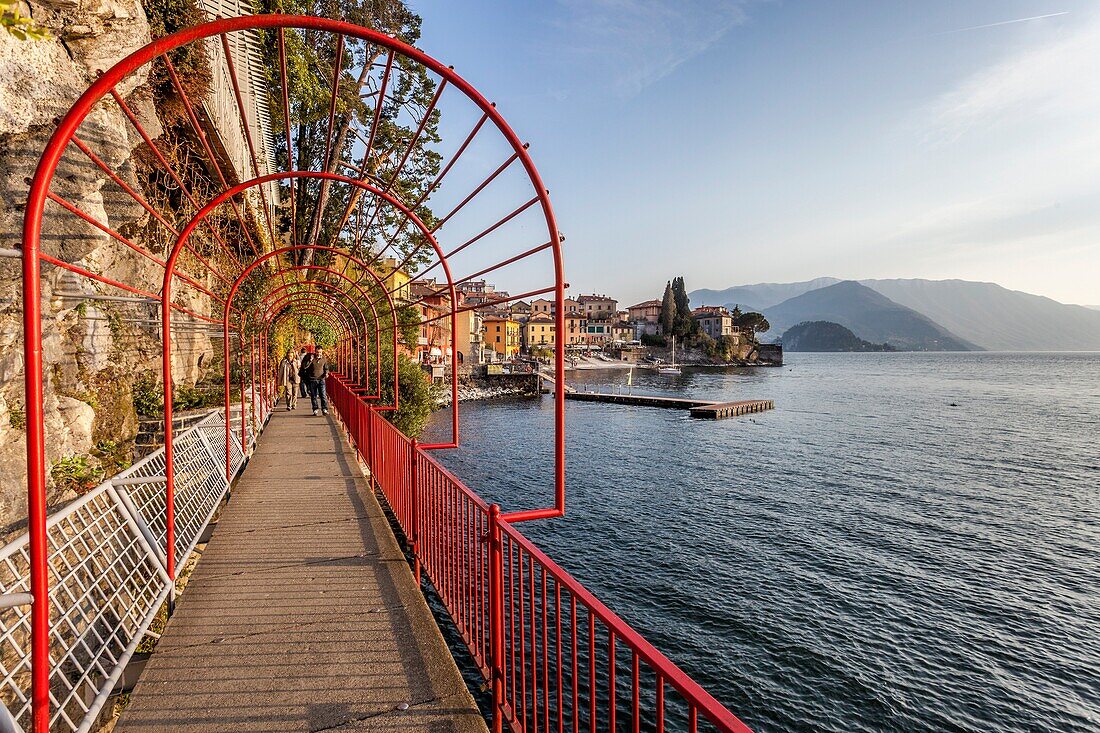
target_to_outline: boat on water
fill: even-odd
[[[677,375],[682,373],[680,368],[676,363],[676,344],[675,336],[672,337],[672,343],[671,364],[659,366],[657,370],[659,374]]]

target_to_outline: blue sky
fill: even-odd
[[[832,276],[848,278],[927,277],[989,281],[1073,303],[1100,302],[1100,4],[1074,0],[868,1],[718,0],[545,0],[538,2],[408,0],[424,20],[421,48],[449,64],[491,98],[530,148],[551,193],[566,242],[567,275],[573,292],[603,291],[630,302],[658,296],[668,278],[682,274],[691,288]]]

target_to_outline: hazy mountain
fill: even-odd
[[[782,333],[794,325],[808,321],[829,321],[844,326],[861,339],[875,343],[888,343],[900,350],[937,351],[965,351],[977,348],[920,313],[896,302],[868,287],[854,281],[843,281],[829,286],[808,291],[763,310],[775,333]]]
[[[900,304],[918,311],[958,336],[986,349],[1012,351],[1043,350],[1100,350],[1100,313],[1084,306],[1062,304],[1049,298],[1007,289],[995,284],[956,280],[935,281],[915,279],[892,279],[888,280],[866,280],[862,283]]]
[[[959,338],[985,349],[1034,351],[1047,350],[1100,350],[1100,306],[1067,305],[1047,298],[1004,288],[995,284],[958,280],[883,279],[859,281],[898,304],[918,312]],[[694,305],[726,305],[741,304],[742,309],[767,310],[791,298],[841,282],[834,278],[824,277],[809,281],[792,283],[766,283],[731,287],[724,290],[697,290],[689,294]],[[807,320],[830,320],[822,314],[812,314]],[[857,335],[872,341],[876,340],[856,331]],[[768,335],[783,333],[774,329]]]
[[[893,347],[887,344],[874,344],[859,338],[851,331],[840,324],[824,321],[814,321],[797,324],[784,332],[781,340],[785,351],[798,352],[871,352],[894,351]]]
[[[688,294],[693,307],[708,305],[717,306],[731,304],[739,304],[742,310],[760,310],[773,306],[798,295],[838,283],[840,279],[829,277],[822,277],[810,281],[791,283],[763,283],[730,287],[723,290],[700,289],[692,291]]]

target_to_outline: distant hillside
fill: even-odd
[[[781,340],[784,350],[790,352],[872,352],[895,351],[889,344],[875,344],[859,338],[850,330],[839,324],[826,321],[812,321],[798,324],[787,330],[783,335]]]
[[[699,289],[689,293],[691,304],[695,307],[710,305],[732,307],[739,304],[742,311],[755,310],[762,310],[809,291],[818,289],[839,283],[840,279],[829,277],[821,277],[810,281],[791,283],[763,283],[731,287],[721,290]]]
[[[918,311],[958,336],[986,349],[1010,351],[1044,350],[1085,351],[1100,350],[1100,312],[1084,306],[1062,304],[1049,298],[1007,289],[995,284],[955,280],[933,281],[916,279],[862,280],[865,285],[898,303]]]
[[[763,310],[775,333],[782,333],[792,326],[807,321],[827,321],[842,324],[860,338],[875,343],[887,343],[900,350],[935,351],[960,351],[975,350],[976,346],[958,337],[927,317],[855,281],[843,281],[833,285],[809,291]]]

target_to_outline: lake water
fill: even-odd
[[[568,402],[567,517],[525,525],[524,532],[757,731],[1098,731],[1100,723],[1100,354],[789,354],[783,368],[687,370],[679,377],[635,372],[634,392],[720,399],[774,399],[775,411],[716,422],[690,419],[686,411]],[[550,503],[552,400],[552,398],[462,404],[463,448],[437,455],[472,487],[509,510]],[[625,382],[625,371],[576,373],[569,381],[603,388]],[[448,415],[440,412],[427,432],[441,436]]]

